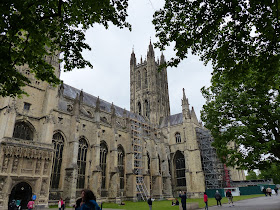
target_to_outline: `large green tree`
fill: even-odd
[[[60,62],[64,61],[64,70],[69,71],[75,68],[83,68],[86,66],[92,67],[91,63],[84,59],[81,53],[85,49],[90,50],[89,45],[85,43],[85,31],[95,24],[103,24],[107,29],[110,22],[115,25],[121,28],[126,27],[130,28],[130,25],[126,22],[128,1],[129,0],[44,0],[40,1],[36,0],[2,0],[0,3],[0,11],[1,15],[0,20],[0,96],[15,96],[20,95],[25,92],[22,88],[30,81],[16,69],[26,63],[30,68],[31,72],[35,74],[36,78],[52,84],[59,84],[59,80],[54,74],[54,68],[43,59],[47,56],[53,56],[59,52],[62,54]]]
[[[207,101],[203,108],[202,117],[206,127],[210,130],[214,138],[214,145],[220,158],[229,165],[236,165],[249,169],[269,167],[272,162],[278,162],[280,157],[280,138],[279,123],[280,111],[279,104],[280,100],[279,95],[280,58],[279,49],[280,42],[279,15],[280,5],[277,0],[271,0],[265,1],[257,0],[166,0],[164,8],[155,12],[153,21],[159,40],[156,44],[161,50],[173,43],[176,56],[166,63],[170,66],[177,66],[181,60],[187,57],[188,53],[199,55],[202,61],[206,63],[210,62],[213,66],[212,78],[210,87],[201,89]]]
[[[271,167],[265,170],[261,170],[259,175],[258,178],[261,179],[273,179],[274,184],[280,184],[280,165],[278,164],[272,164]]]

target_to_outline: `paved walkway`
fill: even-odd
[[[244,200],[240,201],[234,202],[234,206],[229,207],[231,206],[228,204],[223,204],[223,206],[219,207],[215,206],[213,207],[209,207],[209,210],[221,210],[225,209],[236,210],[280,210],[280,195],[276,196],[276,195],[271,196],[273,197],[264,197],[266,196],[261,197]],[[222,198],[225,199],[227,198]]]

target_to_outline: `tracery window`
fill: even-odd
[[[119,171],[120,185],[120,189],[124,189],[124,158],[125,156],[123,148],[120,145],[118,148],[118,167]]]
[[[139,101],[137,105],[138,109],[138,113],[140,116],[142,111],[141,108],[141,103]]]
[[[101,143],[100,148],[100,165],[102,173],[101,188],[101,189],[105,189],[106,187],[106,165],[108,149],[105,143]]]
[[[83,189],[85,186],[85,179],[86,165],[86,161],[87,155],[88,145],[85,139],[83,138],[82,137],[79,141],[78,157],[77,161],[78,169],[77,188],[79,189]]]
[[[147,88],[148,86],[148,74],[146,68],[144,71],[144,87]]]
[[[181,143],[181,136],[179,132],[176,132],[175,135],[176,143]]]
[[[52,170],[50,183],[50,187],[53,189],[57,189],[59,188],[59,184],[60,178],[62,161],[64,145],[64,139],[61,133],[55,133],[53,136],[52,142],[54,150],[53,162],[52,166]]]
[[[140,90],[141,88],[141,73],[139,70],[138,73],[137,86]]]
[[[17,138],[25,140],[33,140],[33,132],[29,125],[27,123],[23,122],[16,122],[15,125],[13,135],[14,138]]]
[[[159,155],[158,156],[159,171],[159,174],[161,174],[161,160]]]
[[[177,186],[186,186],[185,169],[185,160],[184,156],[181,152],[177,152],[174,158],[176,169],[176,181]]]
[[[148,170],[148,174],[150,174],[150,161],[151,163],[149,153],[147,151],[147,164]]]
[[[145,116],[149,118],[150,114],[149,104],[147,100],[145,100],[144,104],[145,102]]]

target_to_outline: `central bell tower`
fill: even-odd
[[[140,63],[137,63],[134,51],[131,53],[130,66],[130,110],[133,112],[142,116],[147,120],[149,120],[152,124],[159,125],[161,118],[165,117],[170,115],[170,109],[168,88],[167,73],[166,68],[164,68],[160,71],[158,70],[160,65],[165,63],[165,59],[163,54],[161,54],[160,61],[155,59],[154,51],[152,43],[150,42],[147,54],[147,58],[143,61],[141,56]]]

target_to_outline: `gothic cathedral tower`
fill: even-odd
[[[169,96],[168,89],[167,72],[165,67],[159,72],[158,70],[159,66],[165,62],[164,54],[161,54],[161,59],[156,62],[153,47],[150,40],[150,43],[147,55],[147,59],[143,62],[141,57],[140,63],[136,64],[136,58],[134,52],[132,52],[130,62],[130,110],[133,112],[142,116],[153,124],[158,125],[160,122],[161,118],[171,115],[170,114]]]

